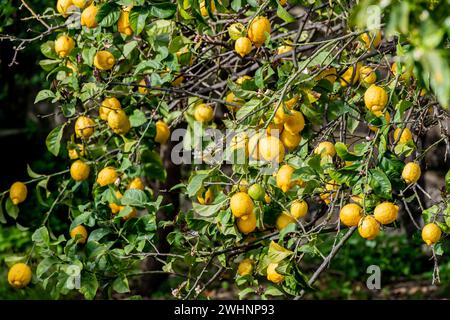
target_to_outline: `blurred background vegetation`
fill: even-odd
[[[433,263],[430,252],[425,248],[420,239],[408,239],[402,234],[383,235],[372,241],[366,241],[355,234],[332,262],[329,269],[319,280],[317,284],[318,290],[305,296],[309,299],[353,299],[382,298],[395,299],[440,298],[448,296],[450,292],[450,260],[444,255],[440,261],[441,285],[431,286]],[[0,191],[6,190],[14,180],[27,180],[27,164],[37,173],[49,173],[67,165],[53,156],[46,149],[45,138],[54,125],[55,118],[42,118],[41,115],[52,112],[52,105],[35,106],[33,102],[38,91],[49,86],[45,78],[45,73],[37,63],[40,57],[39,42],[31,43],[25,50],[19,51],[16,64],[10,66],[14,53],[14,43],[7,41],[0,41],[0,148],[1,152],[0,179]],[[22,207],[18,223],[6,217],[8,223],[0,225],[0,299],[47,299],[50,295],[35,284],[23,290],[13,290],[7,283],[7,267],[5,261],[9,256],[28,251],[32,244],[31,235],[25,228],[33,226],[33,221],[43,213],[34,205],[37,201],[27,201]],[[39,32],[39,26],[28,20],[21,20],[28,16],[28,11],[19,8],[19,1],[0,0],[0,33],[29,38]],[[378,265],[382,270],[381,290],[371,291],[366,288],[367,268],[371,265]],[[207,294],[213,298],[234,298],[236,294],[231,281],[223,281],[219,287],[211,289]],[[157,291],[152,293],[152,298],[171,298],[172,279],[170,278]],[[56,1],[31,0],[27,2],[34,8],[53,6]],[[312,271],[319,261],[305,260],[306,269],[309,264]],[[331,238],[325,239],[330,247],[334,244]],[[68,228],[64,225],[60,225],[61,230]],[[53,215],[54,219],[58,220],[58,215]],[[444,248],[444,252],[448,252],[448,248]]]

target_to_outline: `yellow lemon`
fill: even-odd
[[[413,75],[413,71],[410,67],[410,69],[406,69],[406,67],[402,65],[401,72],[399,78],[401,80],[405,81],[409,81],[410,79]],[[396,78],[397,76],[399,71],[398,70],[398,66],[396,62],[394,62],[391,66],[391,71]]]
[[[389,224],[393,222],[397,219],[399,208],[398,206],[390,202],[384,202],[380,204],[379,204],[375,207],[374,214],[374,218],[380,223],[384,225]]]
[[[325,184],[325,192],[320,195],[320,198],[327,204],[329,204],[330,203],[332,198],[334,198],[336,194],[336,190],[338,190],[339,186],[335,181],[331,180]]]
[[[155,142],[162,144],[164,144],[168,141],[170,134],[170,130],[167,124],[163,121],[159,120],[156,124],[156,131]]]
[[[252,44],[249,38],[245,37],[241,37],[237,39],[235,43],[235,51],[242,57],[243,57],[250,53],[252,49]]]
[[[91,136],[93,136],[95,123],[94,122],[91,118],[85,116],[81,116],[79,117],[78,117],[75,123],[75,130],[76,136],[80,138],[87,139]]]
[[[92,0],[72,0],[73,4],[78,7],[78,8],[83,9],[88,6],[92,3]]]
[[[27,264],[23,263],[16,263],[9,269],[7,279],[8,277],[8,283],[13,287],[18,289],[26,287],[31,281],[32,277],[32,273],[31,269]]]
[[[236,80],[236,84],[241,85],[246,81],[251,80],[252,80],[252,77],[248,76],[249,75],[245,75],[240,77]]]
[[[108,118],[108,124],[114,133],[121,135],[128,133],[131,128],[131,125],[128,117],[124,111],[122,110],[113,110],[109,113]]]
[[[350,66],[341,76],[341,81],[340,79],[341,86],[345,87],[350,84],[354,84],[359,80],[360,70],[360,69],[362,65],[361,63],[357,63],[356,66],[356,71],[354,67],[355,66]]]
[[[17,205],[25,201],[27,197],[27,188],[25,184],[21,182],[16,182],[11,185],[9,192],[9,196],[14,205]]]
[[[362,34],[360,37],[364,44],[367,49],[372,48],[370,47],[376,48],[380,45],[382,36],[380,30],[372,30],[374,31],[367,32]]]
[[[80,160],[76,160],[71,166],[70,169],[70,173],[73,180],[78,181],[83,181],[87,179],[89,177],[90,169],[89,165],[84,162]]]
[[[403,128],[397,128],[394,132],[394,141],[398,141],[399,144],[405,144],[410,141],[412,141],[412,135],[411,131],[407,128],[401,129]],[[400,133],[401,131],[401,135],[400,137]]]
[[[271,30],[271,26],[270,22],[267,18],[262,16],[258,16],[253,19],[250,24],[248,28],[248,38],[254,43],[256,47],[260,47],[266,40],[266,33],[270,34]]]
[[[93,28],[97,27],[96,16],[98,12],[98,7],[93,4],[83,10],[81,14],[81,25],[86,27],[89,28]]]
[[[364,95],[364,101],[365,105],[370,111],[376,113],[374,112],[382,111],[385,107],[388,101],[388,95],[386,91],[382,88],[378,86],[374,85],[371,85],[366,91]]]
[[[341,221],[344,225],[349,227],[354,226],[358,226],[359,222],[362,217],[362,209],[359,205],[354,203],[351,203],[346,205],[341,208],[339,216]]]
[[[121,105],[118,99],[114,97],[108,97],[110,98],[106,98],[102,101],[101,106],[99,109],[99,115],[102,120],[107,121],[109,113],[113,110],[119,110],[121,109]]]
[[[239,231],[244,234],[248,234],[252,232],[256,229],[256,216],[254,212],[250,214],[237,219],[237,226]]]
[[[247,180],[243,179],[239,182],[238,187],[239,191],[246,193],[247,193],[249,186],[249,184]]]
[[[316,81],[325,80],[329,81],[332,84],[336,81],[337,77],[337,72],[336,68],[332,67],[330,67],[320,72],[315,78]]]
[[[298,147],[298,146],[300,143],[302,138],[301,138],[300,134],[296,133],[292,134],[288,131],[286,130],[284,130],[281,135],[280,140],[281,138],[281,141],[288,150],[291,151]]]
[[[67,17],[70,12],[71,14],[71,10],[68,9],[73,6],[73,4],[72,0],[58,0],[57,3],[56,7],[58,12],[64,17]]]
[[[328,141],[323,141],[325,142],[320,142],[316,148],[315,147],[314,153],[323,156],[327,156],[334,157],[336,154],[336,150],[334,144]]]
[[[238,266],[238,274],[241,276],[245,276],[253,273],[253,260],[247,258],[241,261]]]
[[[98,51],[94,57],[94,65],[97,69],[102,70],[108,70],[112,69],[115,64],[116,61],[114,56],[109,51],[101,50],[103,51]]]
[[[296,219],[302,218],[303,217],[307,214],[308,210],[308,205],[306,201],[302,200],[296,200],[291,204],[290,211],[290,215]]]
[[[420,166],[416,163],[415,162],[411,162],[406,164],[402,172],[402,177],[406,183],[416,183],[419,179],[421,175],[421,170]]]
[[[80,157],[86,156],[84,155],[86,154],[84,145],[80,144],[77,144],[74,148],[70,148],[68,151],[69,158],[72,160],[76,160]]]
[[[302,183],[301,181],[297,180],[292,180],[292,175],[295,169],[291,166],[287,164],[286,164],[282,166],[281,166],[278,171],[276,175],[276,183],[279,188],[284,192],[288,192],[290,189],[296,185],[301,185]]]
[[[147,84],[145,80],[146,79],[142,79],[141,81],[140,79],[138,90],[139,93],[144,95],[148,94],[149,91],[147,87],[146,89]]]
[[[111,184],[115,183],[118,178],[118,175],[115,168],[111,166],[108,166],[104,168],[98,173],[97,179],[97,183],[102,187]]]
[[[204,0],[200,3],[200,9],[201,15],[205,17],[208,16],[208,8],[206,6],[206,1]],[[213,14],[214,13],[216,9],[214,0],[212,0],[208,3],[210,3],[210,10]]]
[[[279,163],[283,161],[285,153],[284,146],[282,142],[276,137],[272,136],[264,136],[259,142],[259,150],[261,158],[266,161],[274,162]]]
[[[75,41],[70,37],[66,35],[60,35],[56,40],[54,46],[56,53],[61,57],[67,57],[71,53],[75,46]]]
[[[292,45],[287,44],[285,45],[279,46],[277,50],[277,54],[280,55],[284,54],[285,53],[291,52],[294,49]]]
[[[378,235],[380,231],[380,227],[379,224],[376,219],[371,216],[366,216],[362,218],[361,219],[358,226],[358,231],[361,237],[362,237],[368,240],[372,240]]]
[[[296,221],[297,220],[293,217],[287,212],[282,212],[277,218],[276,222],[276,226],[279,231],[283,230],[285,227],[292,223],[295,223]]]
[[[132,35],[133,33],[133,31],[130,25],[129,19],[130,11],[131,10],[122,10],[119,17],[118,24],[118,30],[119,32],[128,36]]]
[[[267,279],[272,282],[276,284],[283,282],[285,277],[277,272],[276,269],[278,267],[278,263],[269,263],[268,267],[267,268]]]
[[[112,213],[115,214],[119,213],[124,207],[125,206],[120,205],[120,202],[116,203],[115,201],[111,202],[110,201],[109,206],[110,208]],[[123,197],[122,193],[120,191],[116,191],[115,193],[115,197],[119,200]]]
[[[359,79],[361,83],[367,85],[371,85],[375,83],[377,79],[376,73],[375,72],[372,68],[367,66],[364,66],[360,68],[360,72]]]
[[[84,226],[80,225],[78,225],[70,231],[70,235],[72,239],[77,239],[76,242],[82,244],[86,243],[87,237],[88,239],[88,234],[86,229]]]
[[[284,123],[284,129],[290,133],[293,134],[301,132],[304,129],[305,125],[305,120],[303,115],[300,111],[293,110],[292,112],[291,110],[291,115],[287,116],[287,117]]]
[[[196,106],[194,110],[194,116],[195,120],[201,123],[206,123],[211,121],[214,117],[214,111],[212,107],[203,103],[201,103]]]
[[[429,223],[423,227],[421,235],[424,242],[429,246],[436,243],[440,240],[442,233],[441,229],[440,228],[437,224],[433,223]]]
[[[270,204],[272,199],[271,198],[269,195],[269,194],[266,193],[264,197],[264,201],[266,204]]]
[[[230,202],[230,208],[233,215],[237,218],[241,218],[245,216],[249,216],[253,213],[254,205],[253,201],[252,200],[248,194],[244,192],[238,192],[231,197]],[[244,218],[245,221],[248,218]]]
[[[239,98],[236,97],[234,93],[230,91],[231,92],[228,92],[225,98],[225,102],[231,104],[226,104],[226,107],[232,112],[236,112],[239,108],[241,106],[246,102],[243,99]],[[234,106],[237,105],[239,106]]]
[[[132,189],[143,190],[145,189],[145,185],[141,178],[139,178],[137,177],[132,180],[128,186],[127,189],[131,190]]]
[[[258,160],[260,159],[260,142],[263,135],[261,132],[258,132],[253,135],[252,135],[248,141],[248,152],[247,152],[253,159]]]

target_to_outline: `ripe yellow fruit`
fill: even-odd
[[[72,179],[78,182],[79,181],[83,181],[87,179],[89,177],[90,169],[89,165],[84,162],[80,160],[76,160],[71,166],[70,168],[70,172]]]
[[[117,110],[121,109],[121,105],[118,99],[114,97],[108,97],[110,98],[106,98],[102,101],[101,106],[99,109],[99,115],[102,120],[107,121],[109,113],[113,110]]]
[[[380,45],[382,36],[380,30],[376,30],[368,32],[362,34],[360,37],[364,44],[367,49],[372,48],[370,47],[376,48]]]
[[[57,54],[61,57],[67,57],[71,53],[75,46],[75,42],[74,42],[73,38],[70,37],[66,35],[60,35],[56,40],[54,44],[54,47]]]
[[[341,86],[345,87],[350,84],[354,84],[359,80],[360,70],[360,69],[362,65],[361,63],[357,63],[356,65],[356,69],[354,72],[354,66],[350,66],[341,76],[341,81],[340,79]]]
[[[308,205],[306,201],[302,200],[295,200],[291,205],[290,211],[290,215],[296,219],[302,218],[303,217],[307,214],[308,210]]]
[[[138,92],[141,94],[145,95],[149,93],[149,91],[147,87],[146,89],[147,84],[145,80],[146,79],[141,79],[139,83]]]
[[[233,157],[235,154],[237,157],[237,161],[244,161],[248,156],[248,136],[245,132],[241,132],[234,136],[233,136],[230,142],[229,150],[233,153]]]
[[[382,88],[378,86],[374,85],[371,85],[366,91],[364,95],[364,99],[365,105],[370,111],[376,113],[374,112],[382,111],[385,107],[388,101],[388,95],[386,91]]]
[[[410,79],[413,75],[413,71],[411,68],[407,69],[406,68],[404,65],[402,65],[400,73],[399,79],[403,81],[409,81]],[[398,66],[396,62],[394,62],[391,66],[391,71],[396,78],[397,76],[399,71],[398,70]]]
[[[285,4],[286,6],[287,1],[288,0],[279,0],[280,5],[284,6]]]
[[[88,6],[92,3],[92,0],[72,0],[73,4],[78,7],[78,8],[83,9]]]
[[[98,12],[98,7],[93,4],[83,10],[81,14],[81,25],[86,27],[89,28],[93,28],[97,27],[96,16]]]
[[[167,124],[163,121],[159,120],[156,124],[156,131],[155,142],[162,144],[164,144],[168,141],[170,134],[170,130]]]
[[[120,205],[120,201],[119,203],[114,202],[110,202],[109,205],[110,208],[112,213],[115,214],[119,213],[124,207],[125,206]],[[119,200],[123,197],[122,193],[120,191],[116,191],[115,193],[115,197]]]
[[[108,166],[104,168],[98,173],[97,179],[97,183],[102,187],[111,184],[115,183],[118,178],[118,176],[117,172],[115,168],[110,166]]]
[[[393,222],[397,219],[398,215],[399,207],[396,205],[390,202],[384,202],[380,204],[379,204],[375,207],[374,214],[374,218],[380,223],[384,225],[389,224]]]
[[[270,204],[272,200],[270,196],[268,196],[270,195],[266,193],[264,197],[264,201],[266,204]]]
[[[267,37],[265,33],[270,34],[271,30],[271,26],[270,22],[267,18],[262,16],[258,16],[253,19],[250,24],[248,28],[248,38],[254,43],[256,47],[260,47],[265,42]]]
[[[131,128],[131,125],[128,117],[124,111],[122,110],[113,110],[109,113],[108,118],[108,124],[114,133],[121,135],[128,133]]]
[[[424,242],[429,246],[436,243],[440,240],[442,233],[441,229],[440,228],[437,224],[433,223],[429,223],[423,227],[421,235]]]
[[[250,214],[237,219],[237,226],[239,231],[244,234],[248,234],[252,232],[256,229],[256,214],[253,212]]]
[[[58,12],[64,17],[67,17],[70,12],[71,14],[72,10],[68,10],[73,6],[73,4],[72,0],[58,0],[57,3],[56,7]]]
[[[339,186],[335,181],[331,180],[325,184],[325,192],[320,195],[320,198],[327,204],[329,204],[331,202],[331,198],[334,198],[336,194],[336,190],[338,190]]]
[[[66,63],[66,67],[72,70],[73,71],[67,74],[70,76],[72,75],[72,72],[75,73],[79,72],[78,71],[78,70],[77,66],[72,63],[71,61],[67,61]]]
[[[204,17],[208,16],[208,8],[206,6],[206,1],[204,0],[200,3],[200,11],[202,16]],[[210,9],[213,14],[216,10],[215,4],[214,0],[211,0],[210,3]]]
[[[353,226],[358,226],[360,219],[361,221],[362,215],[362,209],[359,205],[354,203],[350,203],[342,207],[339,214],[341,222],[346,226],[350,227]]]
[[[337,77],[337,72],[336,68],[332,67],[330,67],[320,72],[315,78],[316,81],[325,80],[329,81],[332,84],[336,81]]]
[[[252,44],[249,38],[245,37],[241,37],[237,39],[235,43],[235,51],[242,57],[243,57],[250,53],[252,49]]]
[[[236,97],[234,93],[230,91],[231,92],[228,92],[225,98],[225,102],[231,104],[226,104],[226,107],[232,112],[236,112],[245,102],[243,99],[239,98]],[[234,106],[237,105],[239,106]]]
[[[273,122],[278,125],[281,124],[283,124],[288,120],[289,116],[290,115],[285,112],[285,106],[289,111],[293,108],[289,105],[288,106],[287,100],[280,105],[279,104],[277,108],[276,106],[275,118],[274,116]]]
[[[371,216],[366,216],[362,218],[361,219],[359,223],[358,230],[358,231],[361,237],[362,237],[368,240],[372,240],[379,234],[380,230],[380,226],[376,219]]]
[[[135,189],[139,190],[143,190],[145,189],[145,185],[141,178],[134,178],[130,183],[127,188],[128,190]]]
[[[253,135],[250,138],[248,142],[248,151],[247,153],[255,160],[259,160],[260,158],[260,142],[263,135],[261,132],[258,132]]]
[[[129,18],[130,12],[129,8],[128,10],[122,10],[119,17],[118,24],[118,30],[119,32],[128,36],[132,35],[133,33],[133,31],[130,25]]]
[[[268,267],[267,268],[267,279],[272,282],[276,284],[283,282],[285,277],[277,272],[276,269],[278,267],[278,263],[269,263]]]
[[[295,169],[291,166],[287,164],[286,164],[282,166],[281,166],[278,171],[276,175],[276,180],[277,186],[284,192],[288,192],[293,186],[297,185],[302,183],[298,180],[292,180],[292,175]]]
[[[91,118],[85,116],[81,116],[79,117],[78,117],[75,123],[75,130],[76,136],[80,138],[87,139],[91,136],[93,136],[95,123],[94,122]]]
[[[102,70],[108,70],[112,69],[115,64],[116,61],[114,56],[109,51],[101,50],[103,51],[98,51],[94,57],[94,65],[97,69]]]
[[[266,161],[279,163],[283,161],[285,153],[284,146],[282,142],[277,137],[271,136],[264,136],[259,142],[259,150],[261,158]]]
[[[280,55],[285,54],[283,53],[291,52],[294,48],[293,49],[292,45],[287,44],[285,45],[279,46],[277,50],[277,54]]]
[[[208,188],[206,192],[204,190],[200,190],[197,194],[197,199],[200,204],[204,205],[208,205],[214,202],[215,196],[213,190],[210,188]]]
[[[362,68],[361,66],[360,72],[359,79],[361,83],[367,85],[371,85],[375,83],[377,79],[376,73],[375,72],[372,68],[367,66],[363,66]]]
[[[281,135],[280,140],[281,138],[281,141],[288,150],[291,151],[298,147],[298,146],[300,143],[302,138],[301,138],[300,134],[296,133],[292,134],[288,131],[286,130],[284,130]]]
[[[194,110],[194,116],[195,120],[201,123],[206,123],[211,121],[214,117],[214,111],[212,107],[203,103],[201,103],[196,106]]]
[[[69,157],[71,160],[75,160],[79,158],[80,157],[85,156],[85,154],[86,154],[84,145],[80,144],[77,144],[76,147],[69,149],[68,152]]]
[[[394,141],[398,141],[399,144],[405,144],[410,141],[412,141],[412,135],[411,131],[407,128],[401,129],[403,128],[397,128],[394,132]],[[400,132],[401,132],[401,136],[400,136]],[[399,135],[400,137],[399,139]]]
[[[32,273],[31,269],[27,264],[23,263],[16,263],[9,269],[7,279],[8,277],[8,283],[13,287],[18,289],[26,287],[31,281],[32,277]]]
[[[246,219],[253,213],[254,205],[253,201],[247,193],[243,192],[238,192],[231,197],[230,202],[230,208],[233,215],[237,218],[243,218],[244,221]]]
[[[320,142],[316,148],[315,147],[314,153],[323,156],[327,156],[334,157],[336,154],[336,150],[334,144],[328,141],[323,141],[325,142]]]
[[[249,184],[247,180],[243,179],[239,182],[238,187],[239,191],[246,193],[247,193],[249,186]]]
[[[407,183],[416,183],[419,179],[421,175],[421,170],[420,166],[416,163],[412,162],[406,164],[402,172],[402,177],[405,181]]]
[[[86,243],[86,241],[88,237],[88,233],[86,229],[83,225],[78,225],[70,231],[70,235],[72,239],[77,239],[76,242],[82,244]]]
[[[14,205],[17,205],[25,201],[27,196],[27,188],[25,184],[21,182],[16,182],[11,185],[9,192],[9,196]]]
[[[247,258],[241,261],[238,266],[238,274],[241,276],[245,276],[253,273],[253,260]]]
[[[295,110],[291,111],[291,115],[288,116],[284,123],[284,129],[289,132],[289,133],[294,134],[301,132],[304,128],[305,124],[305,120],[303,114],[298,111]]]
[[[252,77],[248,76],[249,75],[245,75],[240,77],[235,81],[237,83],[235,84],[242,85],[245,81],[252,80]]]
[[[384,117],[387,123],[389,124],[391,119],[389,112],[385,112],[384,115]],[[368,128],[373,131],[376,132],[380,129],[377,126],[369,125]],[[378,117],[380,117],[384,114],[380,111],[373,113]]]

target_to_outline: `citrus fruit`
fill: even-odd
[[[14,205],[17,205],[25,201],[27,197],[27,192],[28,194],[27,188],[25,184],[21,182],[16,182],[11,185],[9,192],[9,196],[11,200]]]
[[[336,81],[337,77],[337,72],[336,68],[332,67],[330,67],[320,72],[315,78],[316,81],[325,80],[326,80],[332,84]]]
[[[163,121],[159,120],[156,124],[156,131],[155,142],[162,144],[164,144],[168,141],[170,134],[170,130],[167,124]]]
[[[268,267],[267,268],[267,279],[272,282],[276,284],[283,282],[285,277],[277,272],[276,269],[278,267],[278,263],[269,263]]]
[[[421,170],[420,166],[416,163],[415,162],[411,162],[406,164],[402,172],[402,177],[406,183],[416,183],[419,179],[421,175]]]
[[[282,142],[276,137],[272,136],[264,136],[259,142],[259,150],[261,158],[266,161],[279,163],[283,161],[285,153],[284,146]]]
[[[70,235],[72,239],[77,239],[76,242],[82,244],[86,243],[87,237],[88,239],[88,234],[86,229],[84,226],[80,225],[79,225],[75,227],[70,231]]]
[[[206,1],[204,0],[200,3],[200,9],[201,15],[205,17],[208,16],[208,8],[206,6]],[[208,3],[210,3],[210,9],[212,13],[214,13],[216,9],[214,0],[212,0]]]
[[[405,144],[410,141],[412,141],[412,135],[411,131],[407,128],[401,129],[403,128],[397,128],[394,132],[394,141],[398,141],[399,144]],[[401,136],[400,134],[401,131]]]
[[[291,115],[287,116],[284,123],[284,129],[290,133],[295,134],[300,132],[304,129],[305,125],[305,120],[303,115],[300,111],[293,110],[292,112],[291,110]]]
[[[69,8],[74,6],[72,0],[58,0],[57,3],[56,7],[58,12],[64,17],[68,17],[68,13],[71,13],[71,9],[70,11]]]
[[[372,240],[378,235],[380,231],[380,227],[379,224],[376,219],[371,216],[366,216],[362,218],[361,219],[358,226],[358,231],[361,237],[362,237],[368,240]]]
[[[145,80],[146,79],[141,79],[139,83],[138,92],[141,94],[145,95],[149,93],[149,91],[147,87],[146,89],[147,84]]]
[[[238,266],[238,274],[241,276],[245,276],[251,274],[252,274],[253,268],[253,260],[247,258],[241,261]]]
[[[240,218],[245,216],[249,216],[253,213],[254,205],[254,204],[252,200],[248,194],[244,192],[238,192],[231,197],[230,202],[230,208],[232,213],[236,218]],[[244,218],[244,220],[246,219],[248,218]]]
[[[125,207],[121,205],[120,206],[120,201],[113,201],[109,203],[109,208],[110,206],[111,212],[114,214],[116,214]],[[120,191],[116,191],[115,193],[115,197],[119,200],[123,197],[122,193]]]
[[[84,145],[80,144],[77,144],[75,147],[68,149],[68,155],[71,160],[75,160],[79,158],[80,157],[85,156],[85,149]]]
[[[356,71],[354,67],[355,66],[350,66],[341,76],[341,81],[340,79],[341,86],[345,87],[350,84],[355,84],[359,79],[361,64],[362,63],[357,63],[356,66]]]
[[[254,43],[256,47],[260,47],[266,40],[266,33],[270,34],[271,30],[271,26],[270,22],[267,18],[262,16],[258,16],[253,19],[250,24],[248,28],[248,38]]]
[[[259,201],[263,200],[265,195],[265,191],[263,187],[259,184],[256,183],[256,184],[251,185],[248,190],[248,194],[253,200],[257,200]]]
[[[75,124],[75,132],[76,136],[80,138],[87,139],[94,133],[94,128],[95,124],[93,120],[91,118],[84,116],[79,116],[76,121]]]
[[[27,264],[23,263],[16,263],[9,269],[7,279],[8,277],[8,283],[13,287],[18,289],[26,287],[31,281],[32,277],[32,273],[31,269]]]
[[[384,114],[384,117],[387,123],[389,124],[391,119],[389,112],[385,112]],[[368,128],[373,131],[376,132],[380,129],[378,127],[373,125],[369,125]],[[380,111],[373,113],[378,117],[379,117],[383,116],[383,113]]]
[[[78,181],[83,181],[87,179],[89,177],[90,169],[89,165],[84,162],[80,160],[76,160],[71,166],[70,169],[70,173],[73,180]]]
[[[121,135],[128,133],[131,128],[131,125],[128,117],[124,111],[120,109],[121,110],[112,110],[108,115],[108,124],[114,133]]]
[[[277,218],[276,222],[276,226],[279,231],[283,230],[285,227],[292,223],[296,223],[296,219],[289,214],[291,213],[286,212],[282,212]]]
[[[111,184],[115,183],[118,178],[118,176],[117,172],[115,168],[111,166],[108,166],[104,168],[98,173],[97,180],[97,182],[101,187]]]
[[[114,66],[116,61],[114,56],[110,52],[105,50],[101,50],[96,53],[94,57],[94,65],[97,69],[102,70],[110,70]]]
[[[197,197],[198,202],[203,205],[208,205],[214,202],[215,196],[213,190],[210,188],[208,188],[205,193],[204,189],[202,189],[198,192]]]
[[[370,47],[376,48],[380,45],[382,36],[380,30],[373,30],[362,34],[360,37],[364,44],[367,49],[372,48]]]
[[[331,202],[331,198],[334,198],[336,194],[336,190],[338,190],[339,186],[335,181],[331,180],[325,184],[325,192],[320,195],[320,198],[327,204],[329,204]]]
[[[99,8],[93,4],[83,10],[81,14],[81,19],[80,21],[82,26],[84,26],[88,28],[93,28],[97,27],[96,15],[97,15]]]
[[[253,212],[250,214],[237,219],[237,226],[239,231],[244,234],[248,234],[252,232],[256,229],[256,214]]]
[[[243,24],[239,23],[233,23],[233,24],[229,26],[227,30],[229,35],[232,40],[236,40],[241,37],[245,29],[245,27]]]
[[[424,242],[429,246],[436,243],[440,240],[442,233],[441,229],[440,228],[437,224],[433,223],[429,223],[423,227],[421,235]]]
[[[118,99],[114,97],[108,97],[110,98],[106,98],[103,100],[99,109],[99,115],[102,120],[107,121],[109,113],[113,110],[119,110],[121,109],[121,105]]]
[[[56,40],[54,46],[56,53],[61,57],[66,57],[71,53],[75,46],[75,41],[70,37],[66,35],[60,35]]]
[[[367,66],[364,66],[360,68],[360,72],[359,79],[361,83],[367,85],[371,85],[375,83],[377,79],[376,73],[375,72],[372,68]]]
[[[92,3],[92,0],[72,0],[73,4],[78,7],[78,8],[83,9],[88,6]]]
[[[241,37],[237,39],[235,43],[235,51],[242,57],[243,57],[250,53],[252,49],[252,44],[250,40],[246,37]]]
[[[201,103],[196,106],[194,110],[194,116],[195,120],[201,123],[206,123],[211,121],[214,117],[214,111],[212,107],[203,103]]]
[[[276,183],[279,188],[284,192],[288,192],[291,188],[300,183],[298,180],[292,180],[292,175],[295,169],[291,166],[287,164],[281,166],[278,171],[276,175]]]
[[[350,203],[342,207],[340,211],[339,216],[341,221],[344,225],[349,227],[354,226],[358,226],[359,222],[362,217],[362,209],[359,205],[354,203]]]
[[[290,215],[296,219],[298,219],[304,217],[308,212],[308,205],[306,201],[302,200],[294,200],[296,201],[292,202],[290,209]]]
[[[132,35],[133,33],[133,31],[131,27],[129,19],[130,12],[129,8],[128,10],[121,10],[121,11],[118,22],[118,30],[119,32],[128,36]]]
[[[315,147],[314,153],[323,156],[327,156],[334,157],[336,153],[336,150],[334,144],[328,141],[323,141],[325,142],[320,142],[316,148]]]
[[[385,107],[388,101],[388,95],[386,91],[382,88],[378,86],[374,85],[371,85],[366,91],[364,95],[364,102],[366,107],[372,112],[382,111]]]
[[[127,189],[131,190],[130,189],[144,190],[145,189],[145,185],[141,178],[137,178],[139,177],[135,178],[129,183]]]
[[[301,138],[300,134],[296,133],[292,134],[286,130],[284,130],[281,135],[280,140],[281,138],[281,141],[288,150],[291,151],[298,147],[298,146],[300,143],[302,138]]]
[[[261,132],[258,132],[253,135],[250,138],[248,142],[248,151],[247,153],[255,160],[259,160],[261,155],[260,152],[260,142],[263,135]]]
[[[389,224],[393,222],[397,219],[399,208],[398,206],[390,202],[384,202],[382,203],[377,205],[374,210],[374,218],[380,223],[384,225]]]

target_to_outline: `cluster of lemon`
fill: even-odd
[[[244,31],[245,27],[240,23],[236,23],[230,26],[228,30],[230,36],[235,42],[235,51],[242,57],[246,56],[251,52],[252,48],[252,43],[257,48],[261,47],[265,43],[268,34],[269,36],[271,31],[271,26],[270,22],[266,17],[262,16],[258,16],[252,19],[248,27],[247,34],[246,36],[243,36]]]
[[[277,268],[279,264],[274,262],[270,262],[272,263],[269,263],[266,270],[267,278],[270,281],[277,284],[284,282],[285,276],[277,272],[276,269]],[[239,263],[237,271],[238,275],[243,276],[251,275],[253,273],[254,269],[255,261],[249,258],[245,258],[247,259],[244,259]]]

